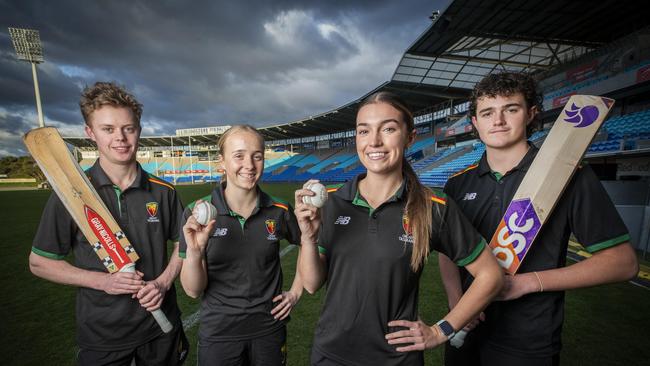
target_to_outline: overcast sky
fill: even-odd
[[[20,139],[23,133],[37,126],[37,121],[31,69],[27,62],[18,61],[9,37],[7,26],[39,29],[46,62],[37,66],[46,125],[57,126],[64,135],[78,136],[83,134],[81,117],[77,103],[82,88],[97,81],[116,81],[131,90],[144,105],[143,136],[173,134],[175,129],[245,123],[262,126],[288,122],[331,110],[357,98],[390,79],[403,52],[432,23],[427,17],[435,10],[444,10],[449,0],[387,1],[153,1],[72,1],[0,0],[0,155],[27,155]]]

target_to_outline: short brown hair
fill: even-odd
[[[537,91],[537,84],[532,75],[521,72],[501,72],[487,75],[475,85],[471,95],[469,112],[471,117],[476,117],[478,100],[484,97],[493,98],[498,96],[509,97],[518,93],[522,94],[525,100],[527,110],[535,106],[538,113],[527,127],[527,138],[539,127],[539,114],[542,110],[542,97]],[[475,132],[477,137],[479,135]]]
[[[83,90],[79,105],[86,124],[90,126],[90,117],[93,112],[106,105],[117,107],[123,107],[129,109],[132,113],[135,122],[140,126],[140,120],[143,108],[142,104],[137,101],[135,97],[131,94],[123,87],[113,82],[97,82],[92,86],[88,86]]]

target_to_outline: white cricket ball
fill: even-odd
[[[302,196],[303,203],[312,205],[318,208],[323,207],[328,197],[327,191],[324,185],[320,183],[316,182],[315,183],[311,183],[305,188],[312,191],[317,194],[314,196]]]
[[[210,202],[206,201],[201,202],[196,204],[192,212],[193,215],[196,219],[199,224],[206,226],[211,220],[215,219],[217,214],[217,210]]]

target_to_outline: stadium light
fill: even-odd
[[[37,30],[8,27],[8,28],[12,42],[19,60],[28,61],[31,65],[35,92],[39,126],[44,128],[44,122],[41,104],[39,87],[36,69],[36,64],[44,62],[42,48],[39,33]]]

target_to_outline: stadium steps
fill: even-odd
[[[420,178],[423,184],[430,186],[435,186],[439,187],[443,186],[451,175],[459,171],[476,162],[482,155],[485,149],[485,145],[481,143],[477,143],[470,147],[470,152],[465,148],[461,151],[466,152],[460,156],[426,172],[419,174]]]
[[[310,166],[306,166],[299,171],[299,173],[303,173],[307,172],[313,175],[319,172],[326,166],[336,159],[336,157],[342,150],[331,150],[330,153],[324,154],[320,157],[322,158],[320,162],[314,164],[310,164]]]
[[[440,161],[440,160],[444,159],[450,155],[462,150],[462,146],[457,148],[455,147],[453,148],[448,148],[442,149],[432,155],[428,156],[421,160],[413,164],[413,168],[417,173],[424,172],[434,167],[434,165]]]
[[[436,160],[424,167],[420,168],[419,172],[424,173],[456,159],[473,150],[472,145],[467,146],[451,148],[447,154],[441,158]]]

